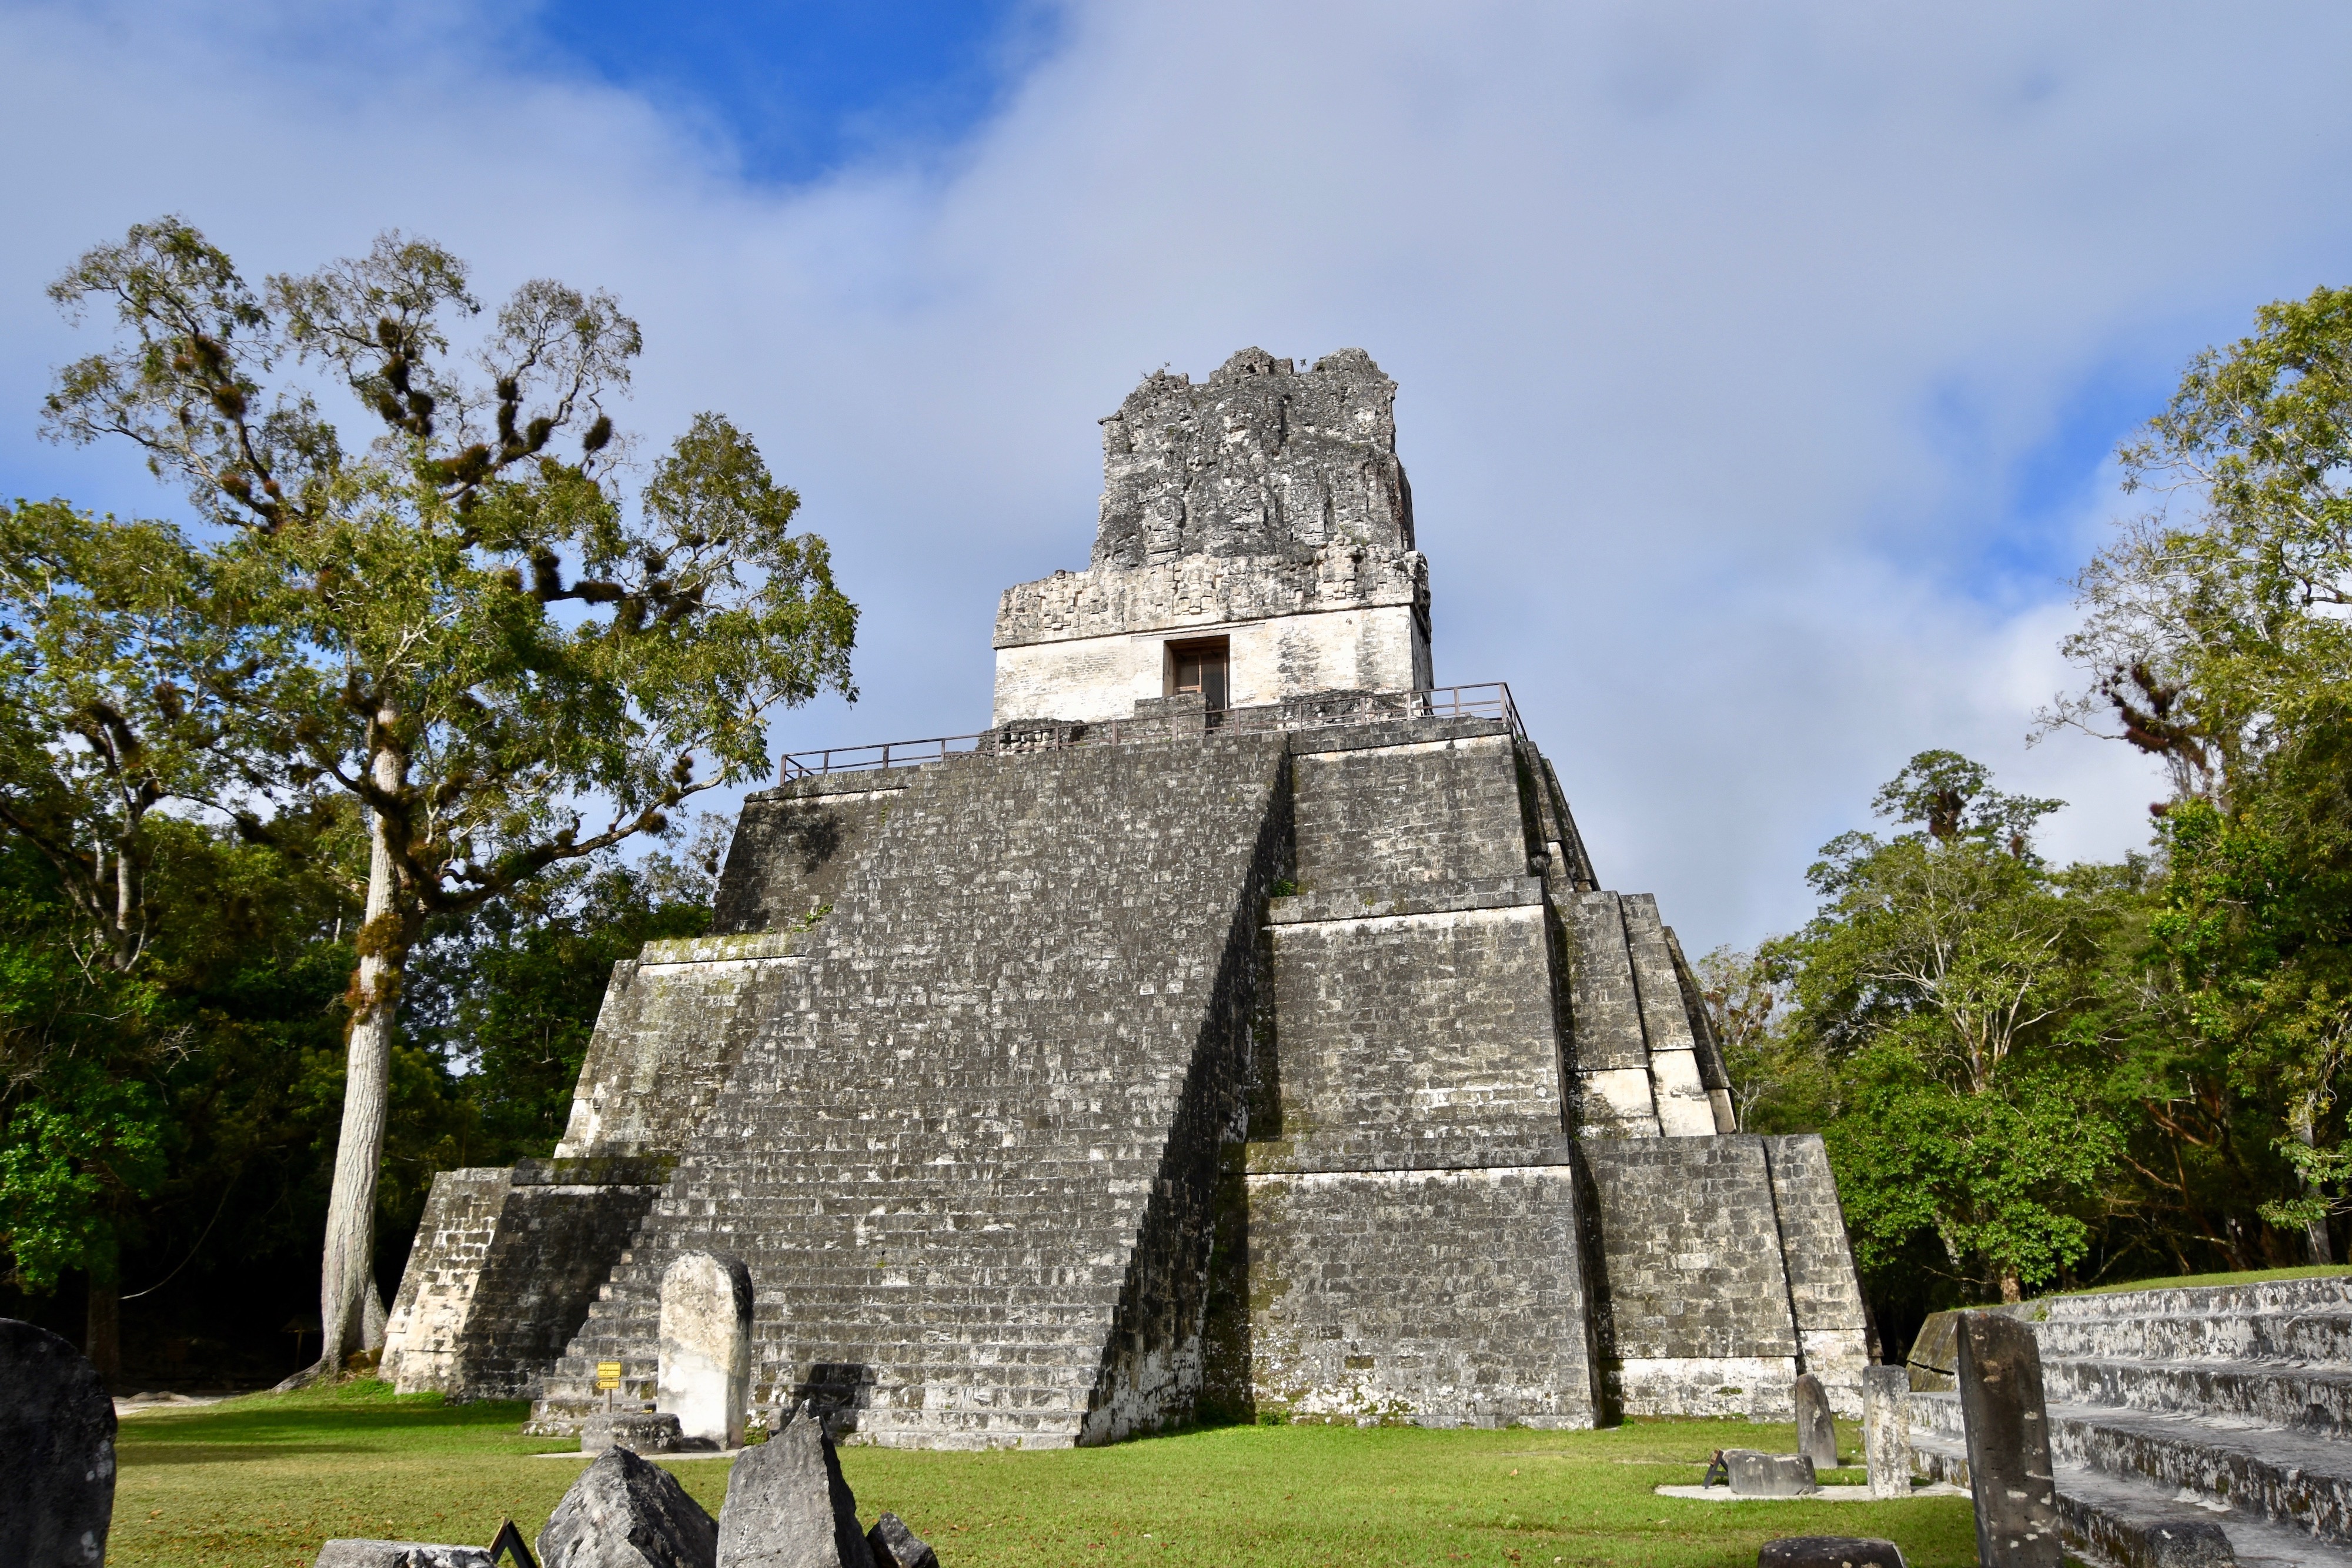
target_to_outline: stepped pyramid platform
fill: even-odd
[[[2041,1352],[2059,1500],[2071,1550],[2117,1568],[2165,1568],[2215,1561],[2217,1531],[2239,1564],[2352,1564],[2352,1274],[2263,1283],[2061,1297],[2002,1310],[2032,1325]],[[1913,1390],[1906,1401],[1916,1469],[1927,1478],[1967,1482],[1965,1433],[1951,1381],[1949,1337],[1932,1318],[1911,1358]]]
[[[754,1279],[752,1407],[812,1400],[849,1439],[930,1448],[1096,1443],[1209,1416],[1584,1427],[1629,1412],[1788,1416],[1795,1375],[1812,1369],[1855,1414],[1868,1327],[1820,1140],[1740,1134],[1692,971],[1653,898],[1602,888],[1551,765],[1526,735],[1507,689],[1431,685],[1427,578],[1393,442],[1392,383],[1353,350],[1304,371],[1250,350],[1202,382],[1153,376],[1105,424],[1107,485],[1093,566],[1007,591],[999,611],[995,727],[976,737],[790,758],[785,784],[746,800],[705,939],[654,944],[615,968],[555,1157],[522,1172],[448,1172],[438,1179],[388,1328],[385,1371],[403,1388],[534,1398],[534,1429],[568,1432],[599,1405],[598,1364],[621,1364],[624,1398],[655,1397],[661,1279],[681,1251],[739,1256]]]

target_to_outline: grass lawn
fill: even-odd
[[[1572,1433],[1302,1427],[1216,1428],[1087,1450],[959,1454],[845,1448],[842,1460],[866,1522],[891,1509],[939,1548],[944,1568],[1044,1564],[1264,1565],[1472,1563],[1501,1568],[1588,1564],[1752,1568],[1759,1543],[1776,1536],[1825,1532],[1892,1537],[1916,1568],[1962,1568],[1975,1560],[1968,1500],[1934,1497],[1881,1503],[1724,1503],[1656,1498],[1654,1485],[1695,1482],[1714,1447],[1794,1449],[1793,1428],[1720,1421],[1646,1421],[1607,1430]],[[443,1405],[436,1395],[394,1398],[377,1383],[356,1383],[331,1392],[252,1396],[202,1409],[137,1414],[123,1420],[110,1564],[309,1565],[324,1537],[362,1535],[484,1543],[510,1514],[533,1536],[580,1470],[578,1462],[530,1458],[562,1445],[518,1435],[522,1404]],[[665,1460],[715,1516],[723,1499],[727,1461]],[[1841,1448],[1851,1456],[1859,1437],[1842,1425]]]

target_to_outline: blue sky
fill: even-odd
[[[2339,89],[2352,14],[2327,4],[1890,6],[1856,0],[1464,0],[1444,6],[1379,0],[1043,0],[1018,5],[494,6],[478,0],[331,5],[287,0],[0,1],[0,194],[12,221],[0,267],[0,489],[147,514],[179,508],[125,454],[41,444],[33,416],[52,367],[88,349],[39,292],[82,248],[165,211],[197,222],[255,274],[312,267],[400,226],[468,256],[489,298],[536,275],[615,289],[647,334],[626,423],[656,450],[698,409],[721,408],[758,437],[865,609],[856,707],[823,702],[779,722],[792,747],[977,730],[988,720],[991,620],[1003,586],[1086,562],[1100,476],[1097,420],[1160,364],[1201,377],[1244,345],[1303,358],[1360,345],[1400,382],[1400,439],[1432,568],[1439,681],[1507,680],[1568,787],[1605,878],[1656,894],[1690,943],[1749,942],[1805,917],[1804,865],[1916,749],[1951,746],[1994,764],[2006,786],[2073,800],[2050,834],[2058,853],[2114,855],[2142,841],[2158,780],[2123,747],[2072,734],[2027,746],[2035,710],[2075,678],[2059,660],[2073,570],[2129,509],[2107,459],[2200,348],[2244,333],[2258,304],[2352,274],[2352,99]]]
[[[978,0],[968,3],[782,3],[733,5],[597,2],[540,6],[515,40],[518,63],[530,69],[582,72],[646,98],[670,115],[706,126],[750,182],[803,183],[864,159],[938,156],[998,108],[1022,72],[1052,48],[1057,16],[1041,6]]]

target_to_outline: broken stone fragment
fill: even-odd
[[[1766,1542],[1759,1551],[1759,1568],[1905,1568],[1904,1557],[1894,1542],[1883,1539],[1822,1536],[1783,1538]]]
[[[613,1448],[589,1466],[553,1511],[536,1544],[541,1568],[713,1568],[717,1556],[718,1524],[671,1474],[625,1448]]]
[[[1838,1460],[1834,1423],[1824,1388],[1818,1375],[1807,1372],[1796,1377],[1792,1392],[1796,1420],[1798,1451],[1812,1461],[1816,1469],[1837,1468]]]
[[[745,1449],[732,1468],[719,1524],[718,1568],[874,1568],[874,1556],[856,1519],[855,1497],[842,1474],[833,1442],[821,1423],[803,1406],[767,1443]]]
[[[487,1548],[469,1545],[349,1538],[325,1541],[312,1568],[494,1568],[493,1560]]]
[[[0,1562],[33,1564],[97,1564],[103,1561],[114,1493],[116,1416],[103,1381],[89,1360],[67,1340],[29,1323],[0,1317],[0,1487],[5,1487],[5,1502],[0,1502]]]
[[[1728,1471],[1730,1488],[1736,1496],[1790,1497],[1804,1495],[1818,1489],[1812,1460],[1801,1455],[1771,1455],[1754,1449],[1737,1448],[1725,1450],[1723,1457]]]
[[[939,1568],[939,1560],[932,1547],[915,1535],[894,1512],[884,1512],[867,1535],[867,1542],[877,1568]]]

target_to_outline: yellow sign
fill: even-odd
[[[599,1392],[617,1389],[621,1385],[623,1364],[617,1361],[605,1361],[597,1364],[595,1387]]]

